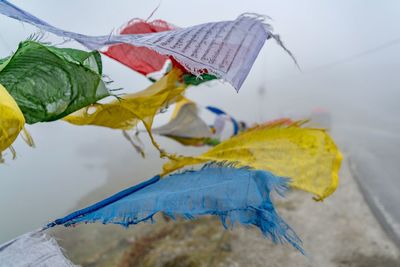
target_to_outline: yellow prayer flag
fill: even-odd
[[[342,158],[342,155],[331,138],[326,131],[322,129],[306,128],[301,127],[300,124],[296,122],[288,126],[281,124],[276,124],[268,126],[257,126],[226,140],[199,156],[195,157],[176,157],[164,165],[164,175],[188,165],[192,165],[211,161],[233,163],[239,166],[248,166],[257,169],[270,171],[276,175],[287,177],[291,179],[291,185],[296,188],[310,192],[316,195],[316,200],[322,200],[334,192],[338,185],[338,174]]]
[[[1,152],[5,150],[10,147],[15,140],[25,124],[25,120],[23,115],[17,104],[5,88],[0,83],[0,162],[1,160]],[[12,150],[14,155],[15,158],[15,151]]]
[[[147,130],[154,145],[162,152],[152,136],[151,129],[154,117],[159,111],[171,104],[181,99],[182,95],[187,86],[180,82],[181,75],[181,71],[177,69],[173,69],[172,71],[146,89],[136,93],[125,95],[118,99],[106,104],[94,104],[84,108],[65,117],[64,120],[75,125],[96,125],[115,129],[128,130],[133,128],[140,121],[142,121]]]

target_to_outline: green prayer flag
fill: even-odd
[[[23,113],[27,123],[32,124],[37,122],[52,121],[62,118],[71,113],[96,102],[110,94],[102,79],[102,66],[100,54],[96,51],[92,52],[87,52],[75,49],[65,48],[59,48],[33,41],[25,41],[20,43],[16,52],[8,58],[0,60],[0,82],[9,92],[15,100]]]

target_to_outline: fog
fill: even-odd
[[[332,114],[332,132],[346,157],[353,157],[358,167],[368,166],[372,171],[364,171],[362,176],[369,189],[379,195],[386,195],[382,201],[389,209],[398,210],[390,204],[400,200],[393,188],[400,186],[399,170],[400,128],[400,76],[400,1],[347,0],[333,1],[208,1],[101,1],[88,1],[14,0],[13,3],[46,21],[61,28],[91,35],[108,34],[133,18],[147,18],[159,4],[158,9],[152,18],[159,18],[183,27],[213,21],[230,20],[245,12],[254,12],[270,16],[272,25],[299,62],[300,70],[285,52],[271,39],[265,44],[239,94],[228,84],[215,81],[188,90],[188,97],[203,105],[212,105],[220,107],[239,119],[252,123],[287,116],[306,119],[315,108],[323,108]],[[38,147],[31,149],[19,139],[15,146],[19,157],[14,161],[6,154],[6,164],[0,166],[0,242],[41,226],[46,222],[64,214],[75,206],[82,197],[109,181],[108,194],[150,177],[160,171],[162,160],[144,136],[147,158],[142,160],[123,138],[121,132],[95,127],[76,127],[63,122],[54,122],[27,126]],[[38,30],[31,26],[0,15],[0,56],[5,57],[15,50],[19,42]],[[150,84],[145,78],[114,61],[103,56],[104,72],[114,81],[112,88],[124,87],[124,92],[140,91]],[[159,138],[163,146],[172,152],[189,153],[186,149],[168,140]],[[46,33],[44,41],[59,45],[64,40]],[[61,46],[82,48],[73,41]],[[393,210],[392,215],[399,223],[400,214]],[[117,174],[123,168],[123,177],[109,177]]]

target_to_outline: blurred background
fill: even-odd
[[[285,200],[278,200],[279,210],[303,240],[307,256],[300,255],[290,247],[275,245],[261,237],[257,231],[239,228],[228,232],[211,219],[203,219],[191,224],[182,222],[170,223],[161,218],[157,225],[143,225],[125,230],[114,226],[84,225],[71,230],[62,229],[54,233],[72,261],[83,266],[339,266],[400,266],[399,252],[400,238],[400,179],[399,175],[400,165],[400,103],[400,2],[395,0],[380,1],[364,0],[319,1],[315,0],[283,1],[209,1],[150,0],[146,1],[91,1],[12,0],[17,6],[60,28],[91,35],[109,34],[134,17],[146,19],[159,4],[159,7],[151,19],[162,19],[181,27],[221,20],[231,20],[246,12],[253,12],[270,16],[273,27],[298,60],[301,70],[297,68],[289,56],[272,40],[266,42],[239,94],[228,84],[216,81],[188,89],[187,97],[205,106],[210,105],[220,107],[235,117],[250,124],[287,116],[294,119],[311,118],[324,120],[345,156],[339,190],[323,203],[312,202],[310,194],[292,191]],[[77,127],[61,121],[31,125],[27,127],[35,141],[37,148],[31,149],[19,138],[15,144],[18,156],[14,161],[6,154],[6,163],[0,166],[0,243],[37,228],[51,220],[153,176],[160,171],[163,163],[145,135],[140,135],[145,145],[146,158],[142,159],[123,137],[120,131],[97,127]],[[18,43],[39,30],[34,27],[0,15],[0,57],[6,57],[16,50]],[[124,88],[124,92],[134,92],[146,88],[151,83],[144,77],[103,55],[104,72],[114,81],[112,88]],[[205,148],[190,149],[163,137],[156,138],[167,151],[184,154],[199,153]],[[60,45],[64,40],[50,34],[45,34],[44,41]],[[167,121],[168,116],[162,114],[156,118],[155,127]],[[69,42],[60,46],[82,48],[79,44]],[[203,251],[195,257],[195,251]]]

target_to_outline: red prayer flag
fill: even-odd
[[[141,47],[125,44],[110,45],[107,50],[102,53],[116,60],[130,68],[144,75],[155,72],[160,71],[168,59],[169,58],[145,47]],[[157,20],[150,22],[145,21],[141,19],[133,19],[125,26],[120,30],[119,34],[138,34],[159,32],[168,31],[175,29],[174,26],[162,20]],[[181,65],[175,61],[173,65],[179,64],[177,67],[183,69]]]

